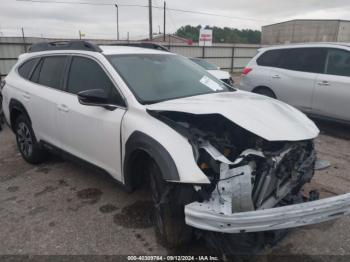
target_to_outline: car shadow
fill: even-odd
[[[321,132],[321,134],[329,135],[338,138],[348,140],[350,140],[350,126],[349,124],[345,124],[334,122],[328,120],[324,120],[316,119],[313,118],[314,121],[316,125],[317,125]]]

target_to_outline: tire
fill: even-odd
[[[162,244],[170,248],[174,248],[179,247],[189,242],[192,237],[192,228],[185,224],[184,205],[178,203],[178,193],[176,185],[172,185],[164,181],[162,178],[161,172],[157,165],[154,162],[149,165],[150,185],[152,193],[152,198],[154,210],[152,216],[155,228],[156,234]]]
[[[37,142],[35,135],[30,123],[29,119],[24,115],[20,115],[16,120],[15,125],[15,130],[17,146],[22,156],[25,161],[31,164],[39,164],[43,162],[46,158],[45,157],[46,155],[44,151]]]
[[[254,93],[266,96],[272,98],[276,99],[277,98],[275,94],[271,89],[263,87],[259,88],[254,89],[253,93]]]

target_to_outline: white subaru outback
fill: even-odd
[[[149,182],[154,204],[155,228],[162,240],[171,245],[177,245],[189,240],[193,232],[202,232],[213,246],[224,246],[223,242],[243,233],[262,234],[266,232],[317,223],[350,214],[350,193],[320,200],[303,196],[300,189],[313,178],[316,156],[313,141],[320,131],[303,113],[284,103],[264,96],[236,90],[215,78],[199,66],[184,57],[164,51],[133,47],[113,46],[98,46],[82,41],[60,43],[45,43],[33,45],[29,52],[20,56],[17,63],[1,85],[4,115],[16,136],[19,151],[27,162],[37,164],[45,159],[45,151],[49,150],[72,156],[90,164],[108,173],[130,190]]]

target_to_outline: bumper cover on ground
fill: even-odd
[[[215,213],[211,210],[209,206],[204,203],[194,202],[185,206],[185,212],[186,224],[201,229],[211,231],[226,233],[255,232],[291,228],[318,223],[338,218],[342,216],[350,214],[350,193],[346,194],[310,202],[262,210],[235,213],[231,215],[227,215]]]

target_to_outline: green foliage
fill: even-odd
[[[255,44],[259,44],[261,39],[261,32],[257,30],[245,29],[241,30],[233,28],[226,27],[222,28],[216,26],[212,27],[206,26],[205,29],[213,29],[213,43],[240,43]],[[185,25],[187,26],[183,26],[176,31],[175,35],[188,39],[192,39],[194,42],[198,42],[199,32],[202,27],[199,25],[195,27],[190,25]]]

